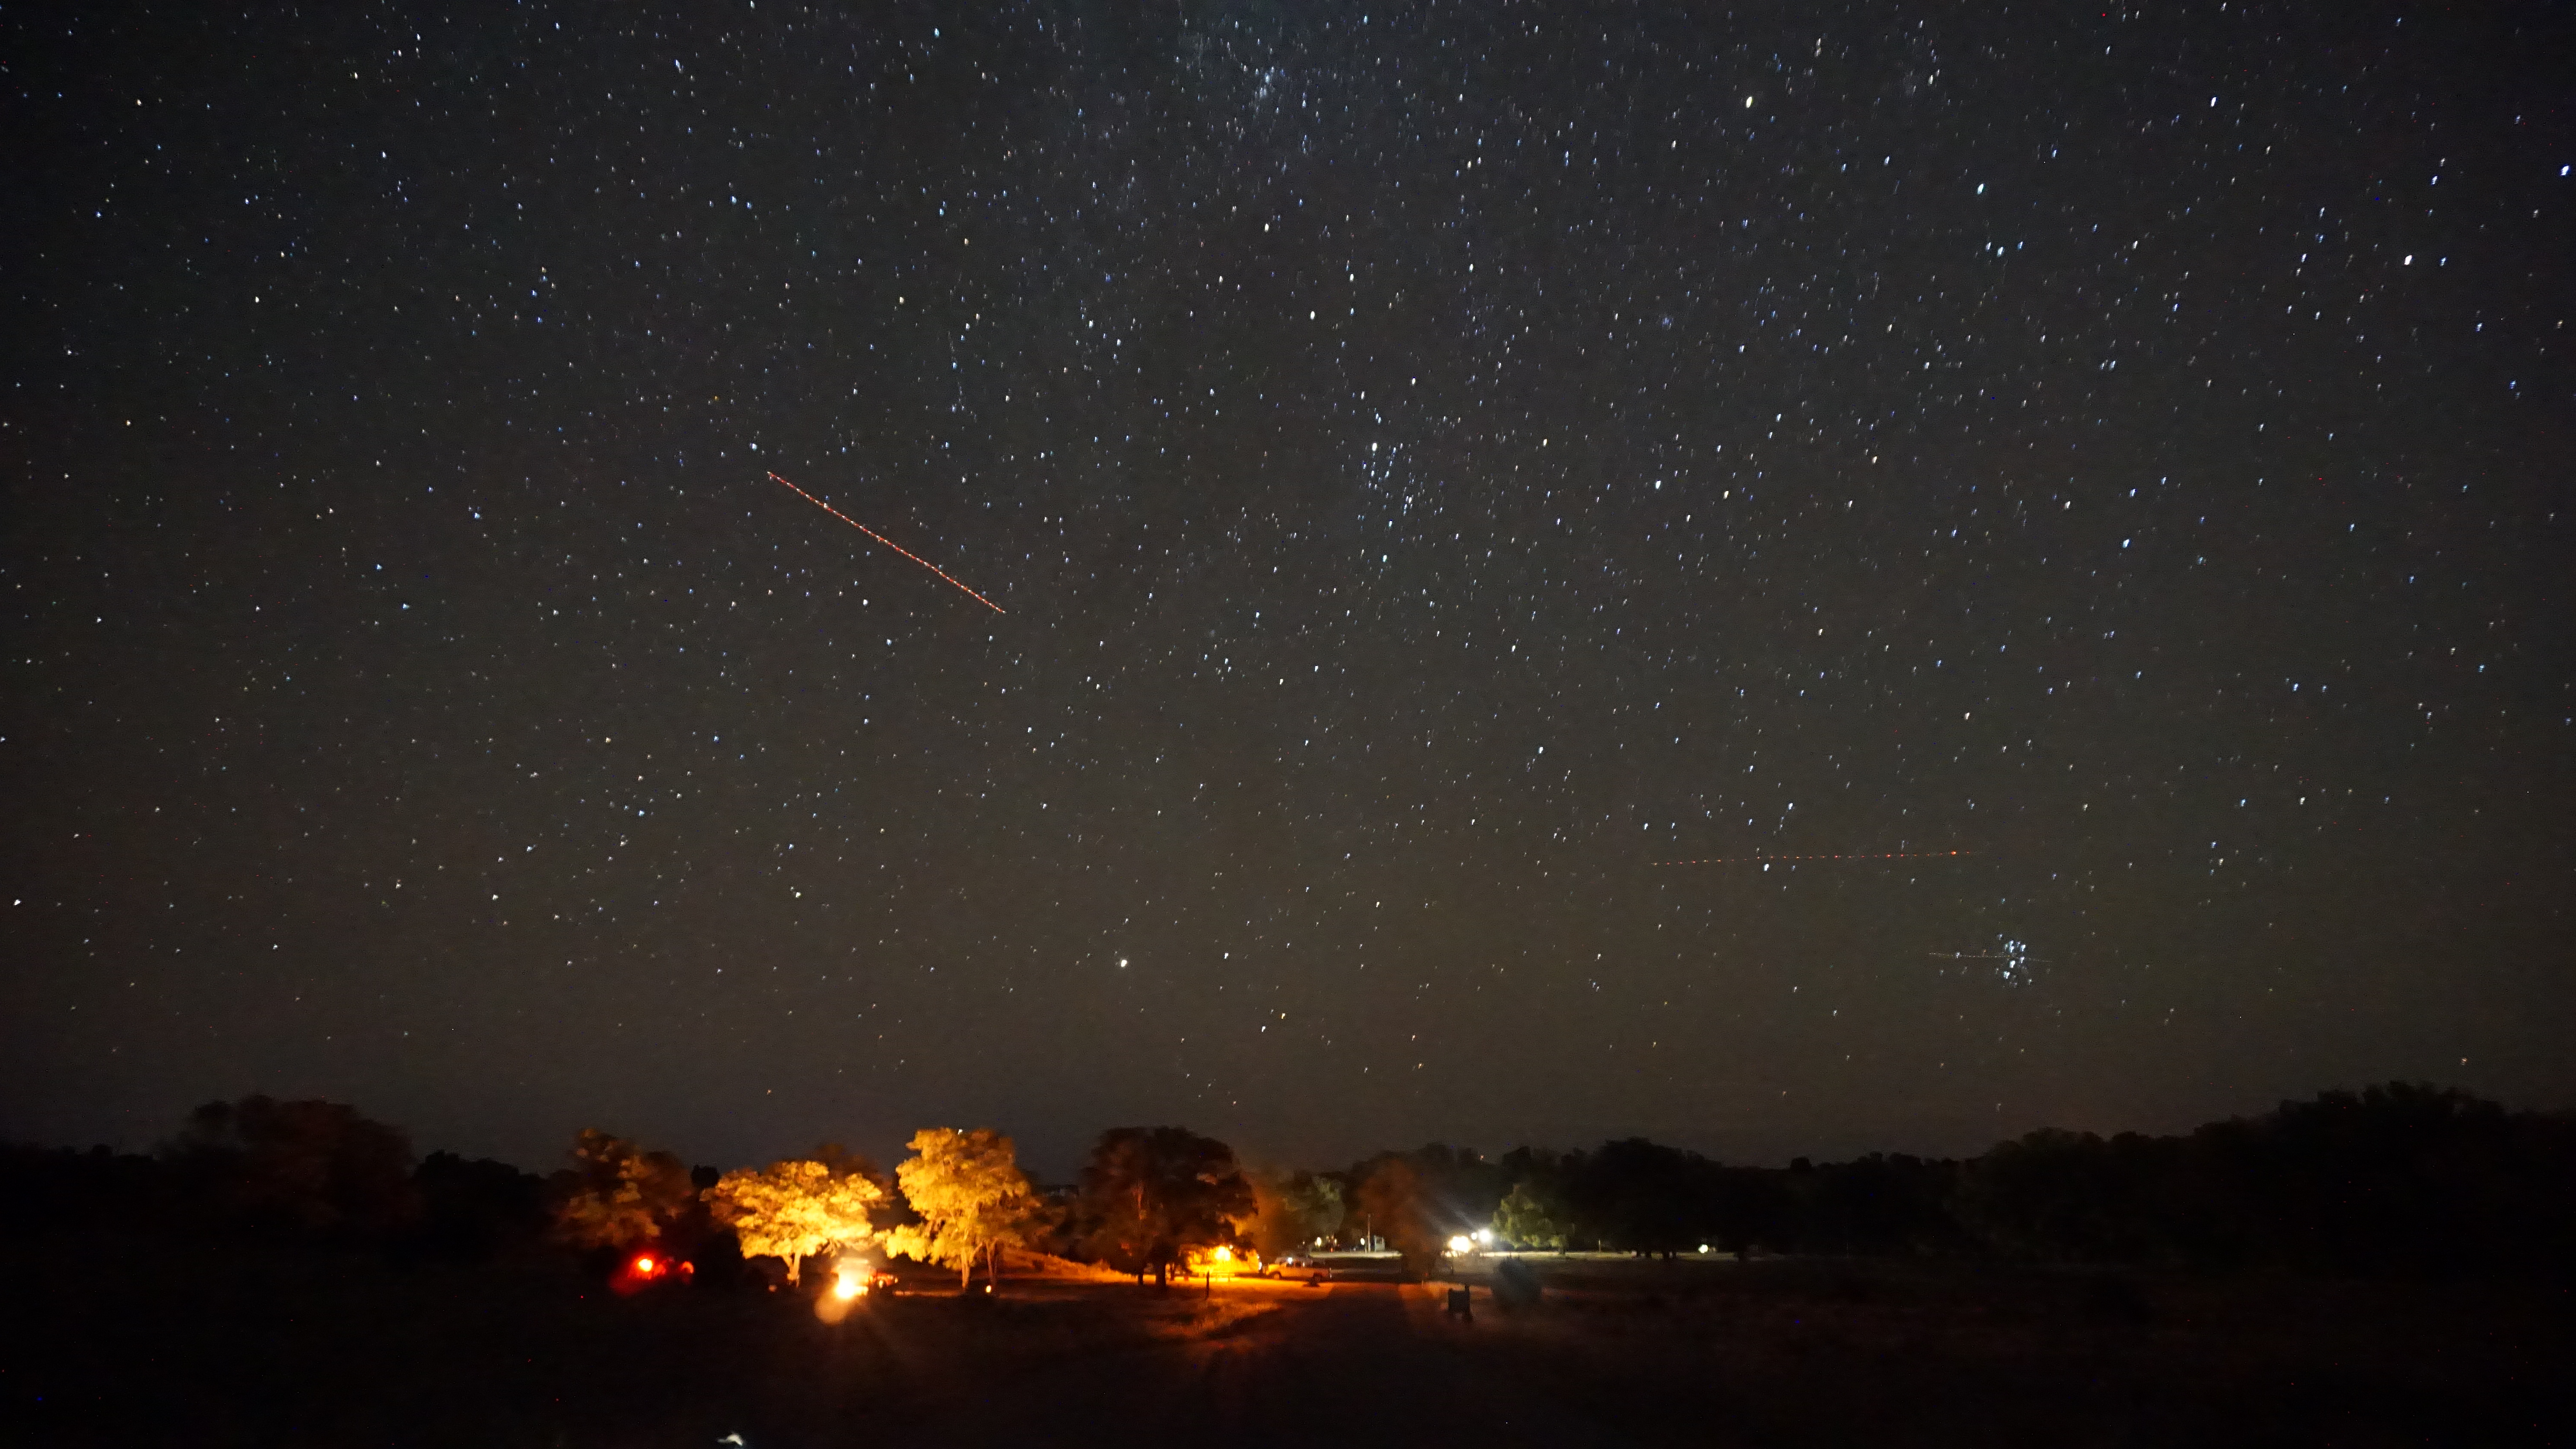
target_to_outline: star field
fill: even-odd
[[[2568,1102],[2571,673],[2566,476],[2575,190],[2564,15],[2245,6],[1957,13],[1902,7],[1266,6],[1157,8],[480,7],[446,18],[135,9],[15,20],[8,696],[1,752],[14,809],[2,1127],[38,1139],[150,1141],[196,1101],[253,1090],[338,1097],[444,1143],[547,1162],[576,1126],[605,1125],[728,1163],[829,1138],[882,1148],[924,1123],[996,1124],[1060,1167],[1102,1125],[1180,1120],[1266,1159],[1333,1160],[1439,1137],[1489,1147],[1644,1133],[1741,1159],[1888,1148],[1965,1152],[2032,1126],[2173,1127],[2341,1083],[2423,1076],[2542,1106]],[[767,480],[772,470],[990,598],[998,615]]]

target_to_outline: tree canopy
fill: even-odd
[[[366,1118],[349,1105],[321,1100],[282,1101],[254,1094],[232,1102],[211,1102],[192,1112],[179,1136],[164,1148],[166,1157],[208,1182],[217,1200],[250,1222],[330,1234],[377,1234],[407,1226],[418,1214],[418,1196],[411,1180],[413,1160],[408,1137],[399,1129]]]
[[[1176,1126],[1115,1128],[1101,1134],[1082,1173],[1083,1200],[1092,1223],[1094,1252],[1131,1272],[1152,1271],[1161,1283],[1190,1248],[1232,1242],[1239,1223],[1254,1216],[1255,1198],[1230,1146]]]
[[[1249,1240],[1269,1255],[1367,1226],[1427,1267],[1448,1235],[1488,1225],[1513,1245],[1675,1253],[1711,1248],[1848,1255],[1906,1254],[2348,1273],[2576,1273],[2576,1115],[2509,1110],[2456,1091],[2393,1082],[2163,1136],[2038,1131],[1961,1162],[1879,1153],[1845,1162],[1736,1166],[1637,1138],[1570,1153],[1522,1147],[1494,1159],[1440,1144],[1367,1159],[1348,1170],[1247,1179],[1227,1145],[1175,1127],[1121,1127],[1099,1137],[1077,1196],[1040,1202],[1018,1172],[1010,1140],[990,1131],[924,1131],[899,1177],[919,1212],[898,1249],[971,1275],[971,1260],[1014,1241],[1162,1276],[1193,1249]],[[863,1162],[828,1147],[803,1160],[723,1176],[597,1129],[579,1134],[566,1167],[545,1184],[508,1166],[436,1153],[413,1168],[405,1135],[339,1104],[251,1097],[200,1107],[152,1158],[0,1149],[0,1221],[23,1233],[122,1223],[127,1235],[226,1232],[473,1260],[533,1245],[546,1226],[558,1246],[685,1257],[702,1247],[713,1204],[745,1253],[787,1259],[874,1242],[890,1185]]]
[[[1426,1274],[1433,1268],[1450,1233],[1428,1179],[1410,1157],[1391,1154],[1378,1160],[1358,1186],[1355,1203],[1363,1214],[1368,1230],[1398,1252],[1407,1274]]]
[[[645,1150],[634,1142],[596,1129],[583,1129],[569,1153],[574,1165],[554,1177],[555,1236],[574,1247],[624,1250],[664,1236],[687,1210],[696,1196],[687,1167],[671,1152]]]
[[[1036,1199],[1024,1174],[1017,1168],[1012,1140],[989,1129],[926,1128],[917,1133],[908,1144],[915,1155],[897,1167],[898,1186],[920,1222],[895,1227],[885,1236],[888,1250],[959,1271],[961,1288],[968,1284],[976,1259],[1025,1242]]]
[[[1524,1248],[1561,1249],[1566,1246],[1566,1230],[1561,1215],[1563,1210],[1542,1197],[1531,1182],[1525,1181],[1515,1185],[1495,1210],[1491,1225],[1496,1236],[1508,1243]]]
[[[1341,1184],[1332,1178],[1301,1170],[1295,1173],[1254,1175],[1251,1179],[1257,1210],[1249,1231],[1255,1249],[1269,1259],[1312,1245],[1315,1239],[1338,1231],[1345,1211]]]
[[[858,1166],[837,1168],[831,1161],[789,1158],[762,1169],[743,1169],[724,1174],[704,1195],[718,1222],[733,1228],[744,1256],[775,1256],[783,1259],[790,1284],[798,1282],[802,1258],[823,1252],[856,1250],[875,1238],[870,1212],[887,1199],[887,1191]]]

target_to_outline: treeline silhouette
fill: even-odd
[[[2456,1090],[2398,1083],[2324,1095],[2171,1137],[2038,1131],[1962,1161],[1879,1153],[1840,1163],[1742,1167],[1637,1138],[1566,1153],[1523,1148],[1493,1158],[1445,1144],[1379,1155],[1334,1172],[1237,1173],[1225,1144],[1170,1128],[1106,1132],[1080,1185],[1055,1191],[1028,1226],[1027,1246],[1157,1276],[1190,1246],[1229,1239],[1267,1252],[1382,1241],[1422,1269],[1452,1235],[1489,1232],[1499,1245],[1538,1250],[1945,1257],[2344,1274],[2576,1274],[2576,1116],[2508,1110]],[[59,1234],[131,1242],[239,1239],[358,1248],[402,1257],[463,1261],[563,1251],[556,1214],[585,1180],[577,1165],[544,1178],[509,1164],[439,1152],[416,1158],[404,1133],[338,1103],[251,1098],[203,1107],[152,1154],[0,1147],[0,1227],[21,1244]],[[690,1205],[718,1174],[653,1153],[660,1172],[675,1176],[670,1244],[722,1275],[740,1271],[731,1236]]]
[[[1842,1163],[1794,1162],[1785,1169],[1732,1166],[1637,1138],[1561,1155],[1521,1149],[1491,1161],[1438,1146],[1403,1155],[1463,1226],[1482,1209],[1504,1225],[1516,1214],[1567,1246],[1654,1254],[1717,1250],[1872,1256],[1964,1256],[2019,1260],[2367,1274],[2576,1269],[2576,1116],[2511,1111],[2456,1090],[2397,1083],[2337,1092],[2174,1136],[2037,1131],[1962,1162],[1877,1153]]]

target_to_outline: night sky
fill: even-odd
[[[2034,1127],[2171,1130],[2341,1084],[2424,1078],[2535,1107],[2576,1102],[2570,422],[2576,415],[2576,25],[2562,6],[1678,7],[1215,3],[816,8],[471,4],[433,22],[380,6],[76,8],[2,16],[9,119],[4,971],[0,971],[0,1134],[146,1146],[198,1101],[256,1091],[347,1100],[435,1145],[549,1166],[585,1124],[731,1165],[838,1139],[884,1158],[917,1125],[996,1125],[1057,1178],[1103,1126],[1177,1121],[1268,1161],[1327,1165],[1436,1138],[1492,1150],[1643,1134],[1743,1162],[1888,1149],[1965,1153]],[[999,614],[767,478],[771,469],[992,599]]]

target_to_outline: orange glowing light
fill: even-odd
[[[1262,1264],[1259,1255],[1248,1250],[1239,1251],[1225,1244],[1189,1250],[1185,1255],[1183,1267],[1187,1275],[1229,1278],[1260,1273]]]
[[[655,1268],[655,1260],[649,1256],[639,1256],[635,1261],[635,1270],[640,1274],[651,1275]]]
[[[836,1273],[836,1280],[832,1291],[835,1297],[844,1300],[851,1300],[866,1293],[867,1285],[862,1270],[844,1269]]]

